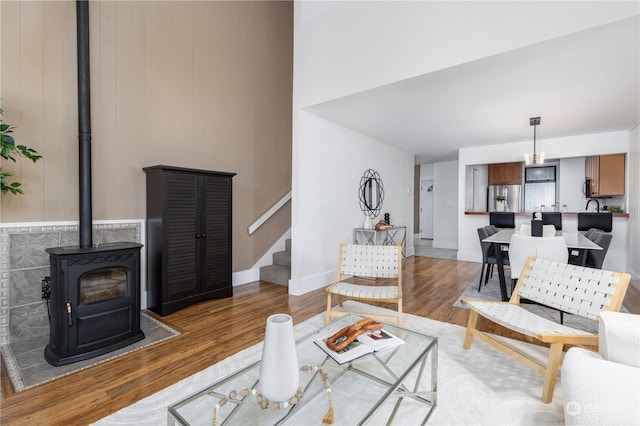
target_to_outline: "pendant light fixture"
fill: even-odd
[[[534,148],[533,153],[527,153],[524,155],[525,159],[525,165],[538,164],[544,164],[545,153],[543,152],[536,153],[536,126],[540,124],[540,117],[531,117],[530,120],[530,126],[534,126]]]

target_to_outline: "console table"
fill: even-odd
[[[378,230],[361,228],[354,228],[353,233],[353,240],[354,244],[367,245],[397,245],[402,246],[403,258],[405,255],[406,231],[406,226],[394,226],[390,228]]]

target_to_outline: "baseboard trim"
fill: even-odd
[[[233,287],[242,285],[257,281],[259,281],[260,277],[260,272],[259,268],[254,268],[245,270],[232,273],[232,285]]]
[[[301,279],[293,279],[289,280],[289,295],[301,295],[320,288],[323,288],[335,281],[337,270],[332,270],[317,275]]]

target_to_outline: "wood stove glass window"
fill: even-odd
[[[84,274],[80,277],[80,303],[86,303],[99,301],[128,294],[127,293],[127,269],[120,267],[111,267],[91,271]]]

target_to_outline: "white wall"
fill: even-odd
[[[464,215],[465,184],[465,175],[468,165],[499,162],[520,161],[527,147],[528,142],[515,142],[515,143],[460,149],[459,154],[459,192],[458,197],[460,204],[458,211],[458,260],[478,261],[482,260],[476,229],[488,224],[488,216]],[[589,155],[596,155],[629,152],[629,132],[623,131],[585,135],[580,135],[562,138],[557,138],[538,141],[541,151],[546,151],[549,158],[559,159],[563,162],[574,157]],[[625,253],[630,252],[627,248],[635,237],[638,242],[638,233],[633,231],[633,224],[626,219],[614,219],[614,235],[608,256],[609,260],[608,265],[620,271],[630,272],[628,259]],[[563,221],[563,231],[566,223],[567,230],[577,230],[577,220],[574,225],[572,220]],[[629,190],[626,197],[625,206],[629,204],[634,205],[632,190]],[[631,165],[627,169],[628,181],[633,180]],[[636,220],[630,208],[629,211],[632,220]],[[517,226],[519,220],[524,221],[524,218],[516,218]],[[634,155],[628,156],[637,159],[638,154]],[[577,211],[584,210],[584,206]]]
[[[458,161],[442,162],[434,164],[434,218],[433,247],[438,248],[457,249],[458,229],[456,217],[456,213],[458,210]]]
[[[407,225],[407,255],[413,255],[413,188],[414,156],[379,142],[373,139],[303,110],[295,111],[292,189],[293,193],[292,214],[292,277],[289,283],[289,294],[301,294],[331,283],[335,278],[338,245],[342,242],[352,243],[353,228],[362,227],[364,215],[360,208],[358,192],[361,177],[367,169],[374,169],[380,174],[384,189],[384,199],[379,221],[385,212],[390,213],[393,225]]]
[[[628,258],[628,272],[632,273],[636,278],[640,277],[640,126],[636,125],[630,132],[629,151],[627,158],[627,168],[628,172],[627,187],[627,203],[625,207],[630,215],[629,220],[629,237],[627,254]]]
[[[434,164],[424,164],[420,166],[420,180],[433,180],[434,178]]]

